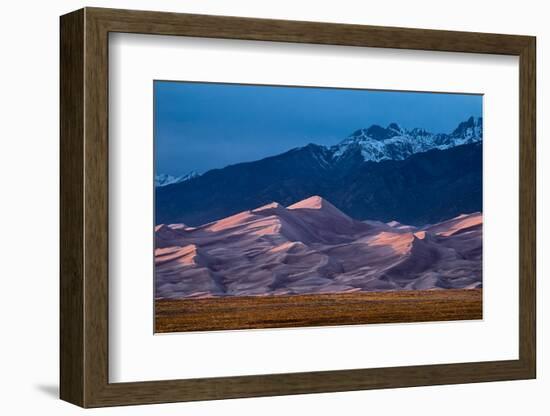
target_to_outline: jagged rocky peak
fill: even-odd
[[[416,136],[422,136],[431,135],[431,133],[427,130],[424,128],[415,127],[409,132],[412,134]]]
[[[480,137],[482,133],[482,118],[480,117],[477,118],[471,117],[465,121],[460,123],[454,131],[453,130],[452,136]]]
[[[388,130],[385,128],[376,124],[372,124],[369,128],[359,130],[361,133],[361,137],[368,138],[366,137],[381,141],[385,140],[389,137]]]
[[[400,135],[404,133],[405,132],[404,130],[399,124],[395,123],[390,123],[387,128],[386,130],[388,130],[396,135]]]
[[[405,131],[401,126],[396,123],[391,123],[385,128],[376,124],[371,125],[370,127],[357,130],[348,137],[348,139],[365,140],[369,139],[373,140],[382,141],[389,139],[395,136],[403,134]]]

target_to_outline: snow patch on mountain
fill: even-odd
[[[196,171],[192,171],[187,174],[180,176],[174,176],[167,174],[159,174],[155,176],[155,187],[161,187],[178,183],[187,181],[194,178],[200,176]]]

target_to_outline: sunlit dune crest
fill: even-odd
[[[440,235],[445,236],[449,236],[457,232],[477,226],[481,227],[482,223],[482,214],[478,212],[470,214],[462,214],[456,217],[438,224],[427,227],[426,231]]]
[[[273,210],[285,208],[283,206],[276,202],[271,202],[273,203],[270,203],[260,207],[253,210],[251,211],[254,212],[259,212],[267,210]]]
[[[413,234],[416,238],[421,239],[425,239],[427,234],[426,235],[426,231],[418,231]]]
[[[288,209],[320,209],[327,206],[332,207],[332,205],[319,196],[316,195],[298,202],[289,206]]]
[[[250,212],[242,212],[237,214],[236,214],[221,220],[213,222],[206,226],[206,229],[213,232],[222,230],[234,227],[250,221],[254,218],[253,217]]]
[[[333,215],[333,216],[348,220],[352,220],[349,217],[325,199],[321,197],[316,195],[303,200],[291,205],[286,209],[291,210],[317,210],[327,214]]]
[[[193,244],[190,244],[183,247],[173,247],[157,249],[155,251],[155,264],[161,264],[173,261],[177,261],[179,263],[189,265],[196,264],[196,260],[198,253],[197,246]]]
[[[410,251],[411,246],[415,236],[411,233],[402,234],[387,232],[380,232],[377,236],[370,241],[370,245],[375,246],[381,246],[390,247],[397,253],[404,254]]]
[[[170,224],[169,226],[170,228],[175,230],[180,229],[184,229],[188,228],[185,224],[181,223],[177,223],[179,224]]]
[[[281,245],[274,247],[269,250],[270,253],[276,253],[281,252],[290,251],[294,249],[302,249],[306,247],[303,243],[297,241],[295,242],[287,241],[289,242],[282,243]]]

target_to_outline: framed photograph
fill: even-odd
[[[154,81],[155,168],[155,331],[160,333],[210,330],[322,325],[482,319],[482,202],[483,96],[475,94],[260,85],[174,81]],[[367,119],[375,123],[340,136],[350,125],[361,126]]]
[[[535,290],[535,37],[91,8],[85,8],[61,17],[61,399],[85,407],[92,407],[524,379],[536,377]]]

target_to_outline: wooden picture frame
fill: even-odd
[[[83,407],[94,407],[342,391],[536,378],[535,274],[536,228],[535,152],[536,108],[535,86],[536,42],[535,37],[523,36],[337,24],[93,8],[86,8],[61,16],[61,93],[61,142],[60,351],[60,395],[62,399]],[[110,383],[108,376],[108,104],[108,35],[113,32],[355,46],[510,55],[519,56],[520,178],[519,359],[513,360],[314,372],[121,383]]]

